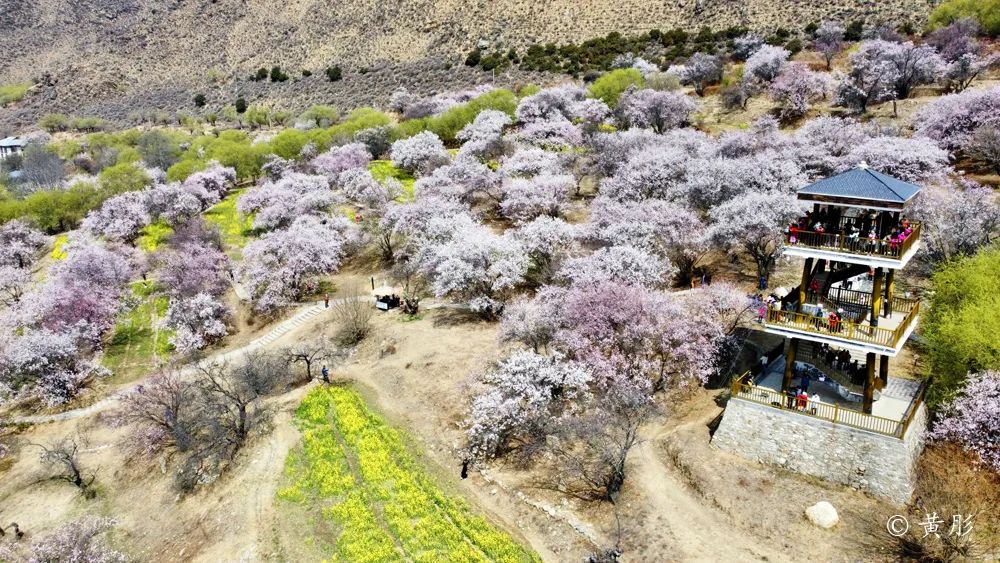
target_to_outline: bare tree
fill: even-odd
[[[230,465],[251,437],[267,429],[270,413],[261,402],[263,398],[285,390],[293,384],[285,355],[258,352],[246,355],[242,361],[231,363],[202,362],[190,373],[168,372],[154,376],[150,381],[123,397],[121,406],[111,419],[112,424],[129,425],[131,433],[124,443],[129,450],[148,456],[158,453],[181,456],[181,463],[176,478],[177,487],[186,492],[198,485],[212,481]]]
[[[1000,130],[995,126],[987,124],[979,127],[975,130],[967,146],[967,151],[970,155],[988,165],[998,174],[1000,174]]]
[[[284,350],[283,355],[285,359],[289,364],[298,363],[304,364],[306,372],[305,381],[311,381],[313,377],[312,368],[314,364],[328,360],[333,356],[330,350],[330,345],[321,338],[316,338],[296,344]]]
[[[226,457],[231,459],[247,440],[263,414],[258,402],[262,395],[262,380],[251,366],[244,365],[240,368],[233,369],[225,364],[214,364],[199,368],[197,383],[201,396],[203,425],[210,430],[211,439],[207,444],[213,449],[225,452]]]
[[[139,138],[136,147],[145,162],[150,166],[165,170],[178,160],[180,153],[180,149],[175,143],[167,134],[160,130],[151,130],[142,134]]]
[[[65,174],[64,163],[57,155],[49,151],[43,146],[36,144],[29,144],[23,152],[21,165],[22,177],[22,182],[30,187],[28,191],[33,191],[38,189],[55,187],[62,181]]]
[[[346,346],[354,345],[362,341],[371,332],[371,319],[373,315],[373,305],[370,299],[360,294],[355,287],[348,297],[337,300],[332,307],[334,317],[339,325],[336,336],[339,343]]]
[[[393,268],[391,274],[396,283],[402,285],[402,311],[409,315],[416,315],[419,310],[419,305],[422,298],[428,292],[428,281],[419,271],[419,265],[413,260],[404,259],[398,262]]]
[[[647,394],[630,386],[617,385],[621,389],[613,389],[585,414],[558,422],[554,433],[557,439],[551,441],[550,447],[559,460],[562,469],[557,476],[559,489],[579,498],[590,500],[605,500],[614,503],[625,481],[628,454],[639,441],[639,429],[657,411]]]
[[[586,559],[586,563],[617,563],[623,554],[622,543],[623,529],[619,512],[619,506],[615,503],[614,508],[615,523],[614,542],[613,546],[607,547],[603,547],[597,551],[590,554]]]
[[[250,351],[245,354],[243,360],[234,364],[222,364],[231,378],[255,392],[259,397],[263,397],[288,390],[295,382],[294,377],[290,374],[288,361],[281,353],[273,352]]]
[[[171,371],[153,375],[147,383],[140,385],[121,399],[121,406],[112,417],[112,423],[116,425],[133,425],[136,429],[126,441],[129,449],[149,455],[163,451],[174,452],[187,452],[192,446],[196,434],[195,419],[192,412],[195,408],[196,390],[188,383],[183,382],[179,374]]]
[[[66,437],[57,443],[49,446],[38,444],[34,444],[42,450],[41,461],[59,472],[50,478],[67,481],[77,487],[86,498],[92,498],[97,494],[91,487],[97,475],[85,471],[78,458],[79,445],[76,439],[71,437]]]
[[[211,482],[232,464],[237,455],[251,437],[265,430],[271,414],[263,405],[261,399],[284,385],[280,372],[283,362],[270,355],[251,355],[239,364],[217,363],[206,363],[199,366],[194,376],[196,396],[192,427],[196,432],[194,441],[175,478],[176,485],[181,491],[188,492],[200,484]]]

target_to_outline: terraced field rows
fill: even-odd
[[[364,562],[401,561],[510,562],[539,561],[539,557],[518,544],[508,535],[473,513],[464,501],[446,495],[434,485],[408,452],[398,432],[369,410],[355,391],[342,387],[320,387],[309,393],[296,412],[296,419],[303,433],[303,447],[289,455],[286,465],[286,475],[292,483],[278,492],[279,499],[318,510],[325,525],[316,529],[335,529],[335,537],[317,538],[330,546],[330,556],[336,560]]]

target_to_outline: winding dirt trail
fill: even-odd
[[[322,303],[302,307],[292,316],[278,324],[265,334],[242,347],[208,357],[196,363],[187,365],[181,369],[182,373],[189,373],[201,365],[217,364],[236,359],[250,352],[266,348],[278,339],[315,318],[325,309]],[[144,377],[117,390],[107,397],[89,406],[54,414],[23,416],[10,419],[11,424],[42,424],[51,422],[71,420],[90,416],[104,411],[118,404],[120,398],[143,383]],[[338,300],[332,300],[332,304]]]
[[[675,559],[685,561],[793,561],[788,555],[762,543],[742,530],[734,519],[713,506],[689,487],[677,473],[677,469],[664,462],[663,442],[668,436],[707,422],[707,420],[689,418],[671,427],[661,424],[644,429],[643,438],[631,457],[630,478],[642,491],[643,496],[663,524],[662,532],[675,550]]]
[[[234,360],[254,351],[266,349],[278,339],[312,321],[325,310],[329,310],[321,301],[315,304],[303,306],[292,316],[273,327],[270,331],[239,348],[211,356],[181,368],[181,373],[190,373],[200,365],[211,365]],[[54,414],[33,415],[10,418],[9,424],[26,424],[31,425],[84,418],[104,411],[118,404],[120,398],[143,383],[144,377],[115,391],[110,395],[91,405]],[[443,309],[468,310],[468,304],[439,302],[428,304],[422,308],[426,310]],[[346,298],[329,300],[331,306],[346,300]]]

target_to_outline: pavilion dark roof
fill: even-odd
[[[814,183],[799,190],[799,199],[818,200],[864,200],[900,206],[910,200],[921,190],[921,187],[863,167],[859,167]]]

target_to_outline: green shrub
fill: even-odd
[[[963,258],[944,265],[932,277],[934,292],[930,300],[930,308],[922,325],[929,350],[930,371],[935,379],[929,398],[932,405],[951,398],[962,385],[968,372],[1000,369],[1000,340],[996,336],[1000,331],[1000,315],[996,314],[1000,306],[1000,245],[982,250],[973,257]]]
[[[32,85],[31,83],[17,83],[19,84],[0,85],[0,106],[19,101],[27,94]]]
[[[1000,0],[946,0],[932,11],[929,18],[929,23],[932,28],[942,27],[961,19],[972,18],[980,24],[983,33],[992,37],[1000,37]]]
[[[366,129],[390,125],[393,121],[391,117],[385,113],[373,108],[362,107],[354,110],[340,123],[331,127],[329,131],[334,137],[342,137],[346,140],[351,139],[359,131]]]
[[[518,99],[511,91],[504,89],[496,89],[481,95],[464,104],[457,105],[439,115],[430,117],[405,121],[395,128],[393,135],[396,139],[409,137],[424,131],[430,131],[436,134],[446,143],[454,143],[458,132],[468,124],[472,122],[481,111],[488,109],[502,111],[512,116],[517,105]]]
[[[862,37],[864,29],[864,22],[861,20],[854,20],[847,25],[845,29],[845,34],[844,38],[849,41],[859,41]]]
[[[239,179],[254,179],[260,176],[265,157],[269,149],[267,145],[253,145],[251,140],[244,132],[235,130],[221,131],[218,137],[204,136],[194,139],[187,150],[182,154],[181,159],[167,170],[167,178],[171,181],[182,181],[190,175],[205,168],[211,160],[217,161],[224,166],[234,167]]]
[[[600,99],[612,107],[616,105],[620,96],[625,90],[631,86],[641,88],[644,84],[644,80],[641,74],[637,69],[631,68],[617,69],[603,75],[595,81],[590,88],[590,96]]]
[[[245,112],[245,119],[248,125],[252,127],[259,127],[270,126],[272,123],[272,118],[268,109],[257,105],[252,105]]]
[[[168,167],[167,174],[168,181],[182,181],[192,174],[206,168],[208,163],[204,159],[194,158],[185,158]]]
[[[236,113],[241,114],[245,113],[247,111],[248,105],[244,97],[240,96],[236,100],[234,105]]]
[[[336,66],[328,67],[325,71],[326,76],[330,82],[334,82],[338,81],[342,79],[342,70],[340,66]]]
[[[517,90],[517,95],[522,98],[530,96],[537,93],[541,91],[541,87],[536,84],[532,83],[523,86]]]
[[[468,54],[465,60],[465,65],[472,67],[478,66],[481,60],[482,56],[480,49],[475,48]]]
[[[504,67],[510,64],[510,60],[506,58],[503,54],[496,52],[481,58],[480,64],[482,69],[487,71],[491,71],[495,69]]]
[[[72,128],[78,131],[87,132],[92,132],[101,130],[105,128],[106,124],[105,120],[98,117],[80,117],[72,119]]]
[[[72,139],[66,139],[61,141],[50,143],[49,148],[52,151],[64,160],[69,160],[83,152],[83,147],[80,142]]]
[[[55,113],[51,113],[43,116],[39,121],[39,127],[50,133],[67,130],[70,125],[70,118],[63,114]]]
[[[206,104],[206,95],[199,93],[194,96],[193,100],[196,107],[204,107]]]
[[[282,131],[273,138],[269,144],[271,152],[285,159],[297,159],[300,155],[302,148],[310,141],[305,132],[293,128],[289,128]]]
[[[130,191],[137,191],[142,189],[151,184],[151,180],[144,170],[134,164],[128,162],[124,162],[104,169],[98,177],[99,186],[101,190],[109,194],[118,194]]]
[[[122,168],[112,167],[103,172],[97,186],[91,183],[77,183],[67,189],[45,190],[35,192],[22,199],[8,199],[0,200],[0,224],[16,218],[26,219],[40,229],[50,234],[55,234],[76,228],[89,211],[98,207],[108,198],[128,190],[144,188],[146,184],[128,181],[129,176],[134,180],[137,175],[123,168],[130,167],[137,171],[133,165],[118,165]],[[144,178],[146,174],[138,169]]]
[[[251,80],[258,81],[267,79],[269,73],[267,69],[263,67],[261,67],[256,71],[255,75],[251,76]]]
[[[283,82],[288,80],[288,75],[281,70],[280,66],[276,66],[278,65],[272,67],[269,74],[271,82]]]
[[[328,127],[335,123],[339,116],[339,110],[333,106],[327,105],[314,105],[301,114],[298,119],[301,122],[311,123],[318,127]]]

